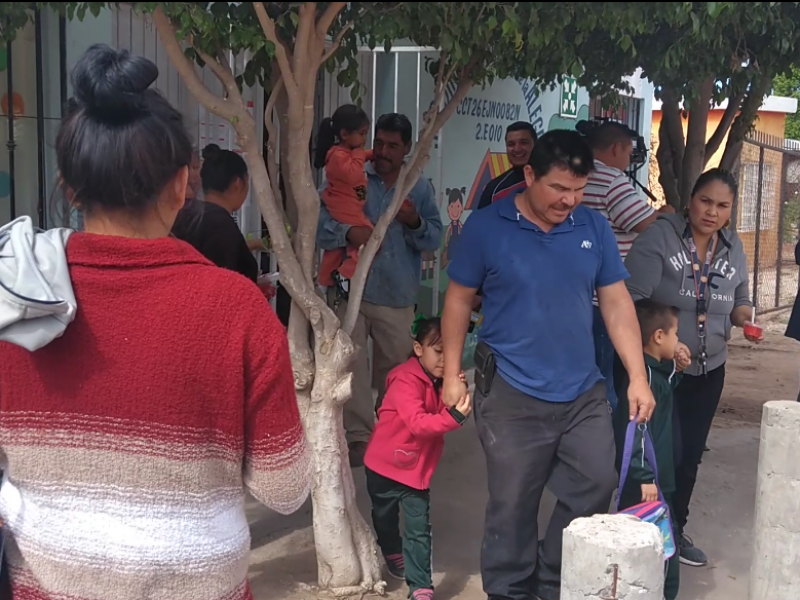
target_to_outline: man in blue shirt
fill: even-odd
[[[524,172],[528,189],[472,214],[464,226],[459,251],[451,263],[442,323],[445,370],[442,396],[449,407],[466,391],[459,377],[461,357],[475,293],[482,285],[484,316],[478,349],[495,355],[496,372],[477,359],[474,409],[479,436],[486,455],[489,491],[481,564],[484,589],[491,600],[559,599],[562,531],[574,518],[607,512],[617,482],[614,441],[606,387],[596,364],[593,343],[593,294],[596,289],[601,311],[612,341],[630,375],[631,417],[648,418],[655,405],[645,372],[639,326],[632,301],[623,281],[627,276],[612,230],[603,216],[579,204],[594,162],[591,151],[577,131],[556,130],[538,139]],[[538,545],[537,512],[545,485],[559,498],[542,544]]]
[[[431,184],[420,177],[388,230],[369,272],[359,316],[352,338],[359,352],[353,366],[353,396],[344,406],[344,424],[349,447],[351,466],[363,466],[363,455],[374,426],[375,416],[372,387],[378,388],[378,406],[385,392],[385,381],[389,371],[407,360],[412,350],[411,328],[414,320],[414,307],[420,283],[422,252],[438,250],[441,242],[443,226]],[[412,142],[412,125],[405,115],[390,113],[380,117],[376,123],[373,145],[374,159],[366,168],[368,182],[364,213],[375,224],[391,203],[395,189],[394,185]],[[366,244],[372,232],[368,227],[349,226],[335,221],[322,203],[316,241],[322,250],[332,250],[350,245],[357,247]],[[344,318],[347,302],[333,287],[327,293],[340,318]],[[373,339],[373,354],[374,376],[370,376],[367,348],[368,336]]]

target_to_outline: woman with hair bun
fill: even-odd
[[[244,509],[246,490],[279,513],[292,513],[304,503],[310,488],[311,464],[298,412],[285,331],[255,285],[233,273],[216,267],[189,245],[169,235],[185,199],[192,147],[180,114],[152,86],[159,72],[150,60],[95,44],[80,58],[71,75],[76,102],[55,139],[60,182],[71,204],[85,214],[85,233],[61,229],[38,233],[25,216],[0,229],[0,468],[5,473],[0,493],[0,510],[11,591],[15,600],[251,600],[247,576],[251,535]]]
[[[264,247],[260,240],[255,240],[252,245],[247,242],[231,214],[242,208],[249,190],[249,175],[245,160],[238,154],[228,150],[222,150],[217,144],[209,144],[202,151],[203,163],[199,173],[205,202],[188,204],[178,215],[173,230],[174,235],[190,244],[217,266],[237,272],[255,282],[259,274],[259,265],[251,251]]]

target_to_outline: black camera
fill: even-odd
[[[649,151],[643,137],[637,133],[634,142],[634,148],[631,157],[631,167],[638,169],[638,168],[642,166],[647,162],[648,152]]]

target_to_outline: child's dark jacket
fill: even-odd
[[[647,424],[654,446],[659,476],[658,486],[665,495],[675,491],[675,466],[673,448],[673,392],[682,375],[677,373],[674,361],[659,361],[645,353],[645,364],[649,382],[656,402],[656,407],[650,420]],[[614,367],[614,383],[619,402],[613,417],[614,430],[617,452],[616,467],[620,470],[623,455],[626,431],[629,423],[629,409],[628,392],[629,378],[627,372],[617,356]],[[654,472],[643,455],[641,427],[635,438],[631,464],[625,487],[629,488],[655,482]]]

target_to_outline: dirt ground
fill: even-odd
[[[761,407],[765,401],[781,399],[796,399],[800,388],[800,343],[783,336],[788,318],[788,311],[765,315],[762,320],[766,331],[764,343],[753,345],[742,338],[736,329],[729,348],[729,366],[726,370],[726,384],[718,415],[726,418],[718,424],[723,425],[729,421],[738,421],[748,423],[761,423]]]
[[[732,340],[724,394],[701,470],[692,505],[688,532],[710,557],[710,564],[704,568],[682,567],[680,600],[746,600],[749,571],[761,409],[763,403],[770,400],[796,398],[800,379],[800,344],[782,337],[787,315],[779,314],[768,318],[765,340],[758,346],[750,345],[737,332]],[[432,519],[434,542],[434,576],[437,600],[485,600],[480,578],[479,560],[486,493],[485,462],[471,419],[464,428],[448,436],[445,453],[432,485]],[[310,600],[316,597],[312,588],[316,575],[310,503],[290,517],[280,517],[252,501],[247,504],[253,538],[250,576],[255,600]],[[363,468],[354,473],[362,513],[369,519],[369,502],[364,489]],[[402,600],[408,592],[401,582],[390,581],[388,591],[390,600]],[[552,510],[553,499],[546,493],[539,516],[540,527],[544,527]]]

